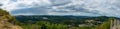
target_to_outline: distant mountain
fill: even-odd
[[[32,23],[34,23],[38,21],[47,21],[53,23],[62,23],[66,21],[69,21],[67,22],[72,21],[74,22],[72,23],[80,23],[81,22],[82,23],[86,21],[84,20],[90,20],[101,21],[102,22],[112,17],[100,16],[93,17],[87,16],[74,16],[70,15],[62,16],[50,15],[27,15],[29,16],[24,15],[20,15],[18,16],[14,16],[17,20],[24,23],[29,23],[27,22],[32,21]],[[113,17],[111,18],[119,19],[120,19],[120,18]]]

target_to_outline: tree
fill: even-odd
[[[47,26],[44,24],[42,24],[41,29],[47,29]]]

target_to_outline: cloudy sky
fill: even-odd
[[[4,9],[5,10],[6,10],[12,14],[10,15],[73,15],[88,16],[111,16],[120,17],[120,0],[0,0],[0,7]]]

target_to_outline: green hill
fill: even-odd
[[[113,17],[99,16],[95,17],[85,16],[58,16],[44,15],[31,15],[29,16],[22,15],[18,16],[15,16],[15,17],[19,22],[19,24],[17,24],[21,26],[25,29],[34,29],[32,28],[40,29],[44,28],[49,29],[62,29],[60,28],[65,29],[109,29],[110,27],[110,20],[113,19],[120,19],[120,18]],[[34,26],[34,27],[33,28],[33,26]]]

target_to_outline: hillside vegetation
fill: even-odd
[[[13,25],[15,24],[11,22],[14,20],[14,16],[13,18],[7,11],[0,9],[0,29],[22,29],[22,28],[16,25]]]
[[[38,29],[110,29],[110,20],[114,19],[118,19],[120,18],[111,17],[101,16],[95,17],[81,16],[55,16],[43,15],[39,15],[27,16],[22,15],[18,16],[15,16],[16,20],[20,22],[17,22],[17,25],[19,25],[24,29],[35,29],[33,28]]]

